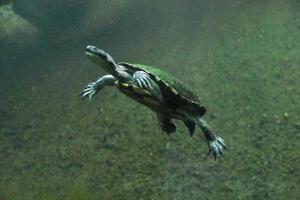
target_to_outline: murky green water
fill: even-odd
[[[141,1],[135,0],[115,1],[62,1],[36,0],[24,1],[16,0],[7,5],[11,1],[0,1],[0,82],[0,200],[85,199],[226,199],[297,199],[300,195],[300,152],[300,11],[300,2],[291,0],[254,1],[250,0],[231,1],[179,1]],[[188,131],[182,122],[177,122],[177,132],[168,136],[159,129],[155,114],[122,94],[115,88],[105,88],[90,101],[82,101],[79,94],[86,84],[105,74],[104,70],[92,63],[84,54],[84,49],[89,44],[95,45],[109,52],[116,60],[157,66],[179,78],[197,94],[208,110],[205,116],[217,134],[224,138],[229,148],[224,157],[215,161],[207,155],[207,146],[199,128],[191,139],[188,135]]]

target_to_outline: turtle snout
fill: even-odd
[[[89,44],[86,48],[86,52],[92,53],[102,58],[105,58],[107,54],[107,53],[100,49],[94,46],[90,45]]]
[[[94,46],[90,45],[89,44],[86,48],[86,51],[96,53],[98,50],[98,48]]]

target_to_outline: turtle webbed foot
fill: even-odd
[[[216,161],[216,157],[223,156],[225,149],[227,149],[226,144],[225,146],[224,140],[220,137],[215,137],[215,138],[208,142],[209,152],[208,154],[212,153],[213,156]]]
[[[87,98],[88,96],[91,101],[91,99],[96,93],[97,91],[96,87],[97,89],[97,84],[96,82],[92,82],[90,83],[85,87],[81,93],[83,99]]]

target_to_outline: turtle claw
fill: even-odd
[[[81,93],[80,96],[81,94],[83,99],[84,99],[88,97],[89,97],[90,101],[93,96],[94,94],[95,96],[97,89],[96,91],[97,84],[94,82],[91,83],[89,83],[84,89]]]
[[[149,73],[148,75],[146,72],[142,71],[138,71],[134,73],[133,78],[137,83],[140,88],[147,89],[153,89],[152,85],[151,85]]]
[[[141,80],[137,79],[136,81],[137,81],[139,87],[142,88],[143,88],[143,84],[142,84]]]
[[[224,140],[220,137],[216,137],[216,138],[208,143],[209,149],[208,155],[212,154],[215,160],[220,156],[224,156],[223,153],[224,155],[224,150],[227,149],[226,144],[225,146]]]

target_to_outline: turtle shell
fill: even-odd
[[[118,64],[126,67],[133,72],[142,70],[148,73],[153,80],[159,85],[162,92],[163,97],[164,101],[164,106],[169,108],[175,110],[181,107],[183,107],[191,112],[195,112],[196,114],[201,116],[205,114],[206,108],[200,104],[200,101],[198,97],[181,82],[181,81],[165,72],[155,67],[138,64],[133,64],[122,62]]]

